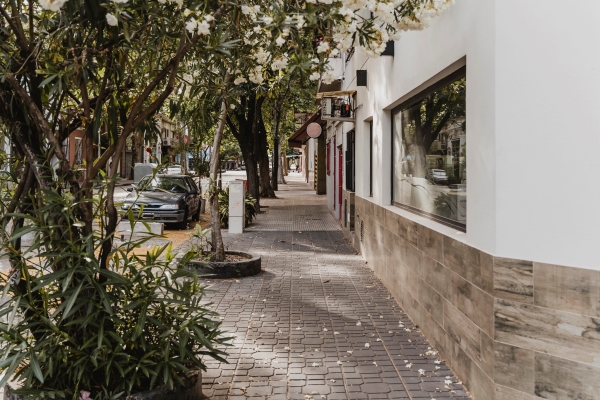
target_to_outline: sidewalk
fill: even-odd
[[[213,291],[206,298],[221,315],[225,329],[237,336],[229,349],[229,365],[207,360],[208,373],[204,374],[204,393],[214,400],[261,399],[470,399],[460,383],[397,304],[390,294],[346,240],[337,222],[326,208],[324,196],[318,196],[294,174],[278,193],[279,199],[260,201],[267,209],[244,235],[224,235],[227,248],[260,254],[263,258],[263,272],[257,276],[236,280],[206,281]]]

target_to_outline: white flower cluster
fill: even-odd
[[[186,29],[191,33],[197,32],[202,35],[206,35],[210,34],[210,22],[215,19],[210,15],[205,15],[202,21],[198,21],[193,17],[186,22]]]
[[[249,74],[249,80],[252,82],[256,84],[262,84],[264,80],[263,72],[262,71],[263,67],[261,65],[257,65]]]
[[[283,54],[282,56],[276,58],[272,61],[271,68],[273,71],[277,71],[285,69],[288,65],[289,60],[287,54]]]
[[[54,11],[59,11],[62,6],[69,0],[40,0],[39,2],[41,7],[45,10]]]
[[[374,21],[372,28],[374,32],[371,38],[364,47],[366,54],[372,57],[380,55],[385,49],[388,41],[399,39],[401,31],[412,30],[420,30],[428,26],[433,18],[454,4],[454,0],[417,0],[415,8],[410,14],[401,16],[399,9],[405,2],[405,0],[341,0],[341,6],[334,12],[343,17],[343,21],[334,28],[333,42],[339,51],[348,51],[353,45],[358,26],[362,23],[360,15],[363,10],[371,11]],[[328,4],[320,0],[310,0],[314,2]],[[321,52],[328,52],[327,48],[317,50]]]
[[[242,14],[250,16],[253,21],[256,21],[257,19],[258,14],[261,10],[259,5],[249,6],[244,4],[241,8]]]

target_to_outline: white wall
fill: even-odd
[[[467,138],[468,213],[467,232],[464,236],[434,222],[426,222],[429,226],[494,255],[595,269],[600,269],[600,259],[596,253],[600,237],[600,214],[598,210],[600,195],[600,56],[600,24],[596,23],[600,12],[600,0],[580,0],[565,7],[563,2],[535,0],[525,2],[517,0],[462,0],[423,31],[406,33],[395,45],[395,56],[370,59],[357,53],[348,64],[343,89],[357,89],[356,138],[356,194],[365,198],[369,198],[369,133],[367,120],[372,118],[374,126],[374,203],[388,207],[391,197],[391,108],[415,94],[419,87],[461,58],[466,57],[467,73]],[[355,73],[357,69],[368,69],[368,88],[356,88]],[[413,219],[423,223],[423,218],[414,215]],[[412,215],[393,207],[398,213]]]
[[[497,30],[496,76],[497,154],[497,251],[505,256],[587,268],[600,269],[600,260],[597,249],[600,243],[600,154],[600,23],[600,2],[596,0],[580,0],[568,3],[566,8],[563,2],[504,0],[496,4]]]

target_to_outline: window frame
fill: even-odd
[[[374,138],[373,137],[373,121],[369,121],[369,176],[369,197],[373,197],[373,159],[374,161],[373,152],[373,147],[374,149],[373,142]]]
[[[420,102],[430,94],[462,78],[466,78],[466,66],[463,66],[454,72],[436,82],[414,96],[401,103],[393,108],[390,113],[392,122],[391,127],[391,137],[390,141],[391,147],[391,168],[390,173],[391,195],[391,204],[397,207],[450,227],[462,232],[466,232],[466,223],[462,223],[458,221],[425,211],[415,207],[395,201],[394,196],[395,187],[394,166],[395,155],[394,152],[394,119],[397,114],[410,107]]]

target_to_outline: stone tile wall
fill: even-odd
[[[352,242],[409,315],[440,353],[477,400],[600,399],[600,271],[588,270],[492,256],[407,219],[389,210],[357,196],[355,200],[355,234]]]

